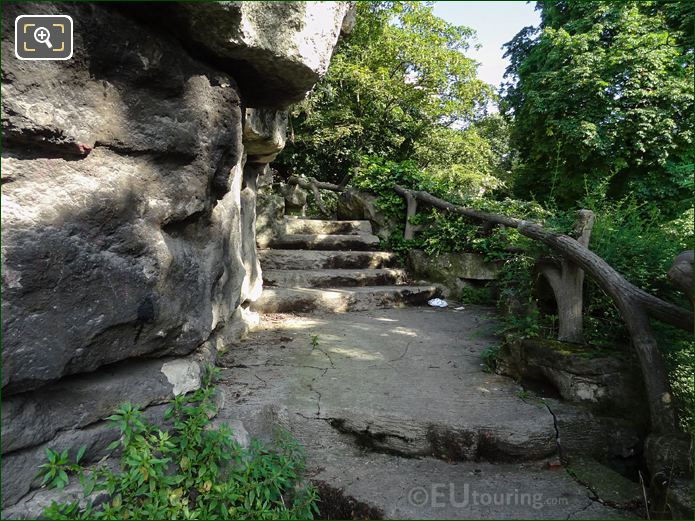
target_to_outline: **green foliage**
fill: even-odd
[[[494,305],[495,301],[492,292],[492,288],[487,285],[480,287],[466,286],[461,290],[460,299],[464,304],[483,305]]]
[[[314,335],[311,336],[311,342],[312,350],[318,348],[319,346],[319,335],[314,334]]]
[[[660,345],[668,346],[664,355],[666,367],[668,371],[671,390],[674,400],[674,407],[678,417],[680,428],[685,432],[692,432],[693,424],[693,398],[695,394],[693,378],[693,367],[695,367],[695,356],[693,352],[692,340],[680,331],[665,332],[663,327],[659,327]],[[670,343],[664,340],[669,339]]]
[[[424,175],[414,162],[409,160],[398,162],[371,156],[364,156],[360,165],[353,170],[352,185],[360,189],[378,196],[377,206],[388,217],[401,217],[405,215],[406,205],[403,198],[393,191],[394,186],[399,185],[407,188],[418,189],[423,185]]]
[[[323,206],[326,210],[325,213],[321,210],[317,202],[313,191],[308,191],[307,194],[306,215],[309,217],[325,218],[335,216],[337,211],[338,193],[328,190],[320,190],[320,193]]]
[[[528,400],[532,396],[530,392],[526,390],[521,390],[516,393],[516,394],[520,399],[524,401]]]
[[[484,349],[481,354],[481,357],[483,361],[483,367],[484,371],[490,373],[494,373],[497,367],[498,360],[499,356],[500,346],[498,345],[492,345],[494,346],[489,346]]]
[[[693,210],[689,210],[677,219],[666,221],[657,209],[647,204],[639,204],[631,197],[615,202],[602,198],[593,197],[584,199],[585,206],[594,210],[597,216],[591,239],[591,249],[635,285],[666,300],[688,307],[687,299],[668,282],[667,272],[674,258],[681,252],[693,248]],[[628,336],[624,324],[611,300],[589,279],[586,288],[586,337],[594,343],[627,342]]]
[[[537,203],[509,199],[497,200],[476,196],[462,195],[460,191],[452,191],[448,182],[436,176],[428,175],[412,161],[397,162],[375,157],[365,156],[360,166],[354,169],[352,184],[360,189],[377,195],[377,206],[386,216],[399,220],[404,218],[406,206],[403,198],[392,190],[396,185],[415,190],[423,190],[456,204],[482,211],[529,219],[541,220],[551,215]],[[484,254],[487,261],[502,260],[510,257],[513,251],[527,247],[531,241],[519,234],[516,230],[499,227],[487,229],[469,218],[433,209],[421,208],[411,222],[415,224],[427,225],[415,240],[405,241],[400,230],[395,231],[388,243],[388,247],[394,251],[404,253],[413,248],[420,248],[433,255],[454,252],[476,252]]]
[[[472,44],[474,33],[470,28],[456,26],[434,16],[429,3],[411,1],[367,2],[358,2],[356,24],[351,34],[338,45],[325,78],[318,82],[308,99],[294,107],[291,113],[291,138],[278,160],[280,170],[312,176],[322,180],[337,182],[359,165],[364,155],[383,157],[398,162],[411,160],[429,173],[449,180],[459,190],[477,192],[499,186],[498,174],[506,158],[504,138],[493,140],[494,136],[506,136],[507,126],[498,116],[494,122],[484,123],[487,103],[495,97],[491,87],[476,77],[477,63],[464,54]]]
[[[540,29],[524,28],[506,47],[511,63],[502,106],[507,115],[513,115],[511,138],[519,157],[514,169],[514,189],[517,196],[524,197],[531,195],[545,201],[555,199],[563,209],[572,209],[589,187],[608,180],[608,195],[618,201],[631,192],[639,201],[652,201],[668,218],[677,215],[692,204],[693,164],[692,145],[693,95],[693,40],[686,35],[692,35],[692,8],[678,7],[681,2],[653,1],[563,0],[537,3],[543,19]]]
[[[83,457],[86,447],[81,447],[76,456],[75,464],[70,464],[68,450],[66,449],[61,452],[54,451],[49,448],[45,449],[47,462],[39,466],[40,470],[38,477],[43,477],[41,485],[46,485],[50,488],[54,488],[63,489],[69,482],[68,472],[75,472],[79,470],[79,462]]]
[[[167,416],[173,426],[166,432],[147,422],[140,410],[126,403],[108,418],[122,435],[110,448],[120,450],[120,468],[115,471],[104,465],[88,471],[78,464],[84,450],[78,452],[76,464],[68,464],[66,451],[59,455],[51,450],[47,453],[48,463],[42,466],[51,486],[64,486],[68,481],[68,472],[77,472],[87,497],[94,492],[105,492],[109,498],[96,506],[89,500],[59,504],[55,502],[43,512],[47,519],[311,519],[317,511],[317,491],[303,480],[304,455],[301,447],[284,431],[278,432],[276,445],[271,451],[255,439],[247,450],[238,445],[227,425],[212,428],[209,420],[215,412],[214,396],[216,391],[212,383],[214,371],[207,375],[207,385],[190,395],[179,395],[173,400]]]

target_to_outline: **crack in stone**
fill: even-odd
[[[393,362],[398,361],[403,359],[407,353],[411,344],[412,344],[413,340],[411,340],[411,341],[407,343],[405,348],[402,354],[399,356],[393,359],[387,360],[387,362]]]
[[[309,390],[317,395],[317,407],[316,418],[320,418],[321,414],[321,399],[322,395],[319,391],[313,388],[313,385],[318,379],[324,377],[327,372],[329,368],[323,368],[321,374],[314,377],[308,385]]]
[[[331,367],[331,368],[335,368],[335,366],[334,362],[329,354],[319,346],[317,346],[312,349],[315,349],[321,352],[329,360]]]
[[[542,400],[542,402],[545,406],[548,411],[551,415],[553,419],[553,424],[556,436],[556,443],[559,457],[562,462],[563,459],[560,432],[558,427],[557,418],[555,414],[545,400]]]

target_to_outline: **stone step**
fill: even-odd
[[[295,270],[290,269],[286,270],[267,270],[263,271],[264,286],[317,288],[396,285],[405,283],[407,279],[405,271],[401,269],[359,269]]]
[[[334,288],[319,289],[303,288],[264,288],[262,295],[250,308],[254,311],[269,313],[298,312],[335,312],[364,311],[374,309],[401,307],[407,305],[420,305],[440,294],[440,288],[433,286],[371,286],[346,289]]]
[[[317,250],[373,250],[378,247],[380,241],[378,237],[370,234],[350,235],[308,234],[295,234],[273,238],[270,243],[270,248]]]
[[[266,249],[258,251],[258,255],[263,271],[295,269],[301,270],[320,269],[374,269],[392,267],[398,258],[393,252],[373,251],[339,251]]]
[[[343,221],[333,220],[324,220],[294,217],[289,216],[285,218],[285,234],[332,234],[347,235],[372,234],[372,228],[370,222],[366,220],[347,220]]]

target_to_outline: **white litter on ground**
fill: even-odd
[[[427,304],[433,307],[438,307],[443,308],[448,306],[448,304],[445,300],[437,298],[433,298],[435,299],[430,299]]]

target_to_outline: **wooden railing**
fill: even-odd
[[[320,191],[322,189],[337,192],[342,192],[346,186],[336,184],[318,181],[314,178],[311,177],[307,178],[300,177],[293,175],[288,178],[287,183],[292,185],[296,185],[307,190],[311,190],[314,196],[315,202],[322,214],[328,215],[328,211],[324,206],[322,197]]]
[[[693,332],[693,313],[659,298],[633,285],[599,256],[589,250],[588,245],[594,215],[586,210],[580,210],[578,224],[578,239],[549,230],[536,223],[502,215],[483,212],[451,204],[426,192],[410,190],[396,185],[393,190],[405,198],[407,206],[404,238],[413,238],[414,229],[409,220],[416,215],[418,202],[424,203],[431,207],[466,216],[479,221],[516,229],[523,235],[542,243],[561,256],[563,260],[559,270],[555,266],[543,272],[548,278],[558,300],[558,308],[565,308],[564,324],[560,324],[561,330],[571,337],[577,333],[577,323],[581,324],[581,289],[584,272],[588,273],[613,301],[617,307],[627,327],[641,367],[648,399],[653,432],[672,432],[676,425],[666,370],[650,325],[651,317],[689,332]],[[579,318],[577,319],[577,298],[579,298]]]
[[[693,313],[657,297],[633,285],[599,256],[589,250],[588,246],[594,219],[593,213],[587,210],[579,210],[576,231],[577,238],[549,230],[536,223],[498,214],[484,212],[452,204],[423,191],[410,190],[400,186],[394,186],[394,191],[405,198],[407,206],[405,221],[404,239],[412,239],[420,227],[411,222],[417,213],[419,202],[438,209],[468,217],[488,226],[503,226],[516,229],[521,234],[542,243],[561,256],[560,265],[540,265],[541,273],[547,278],[555,295],[559,313],[559,340],[578,342],[582,341],[582,292],[584,273],[588,273],[616,305],[627,327],[640,364],[648,398],[653,432],[672,432],[677,428],[666,370],[650,325],[650,317],[690,332],[693,332]],[[343,192],[345,185],[321,182],[314,179],[291,176],[287,182],[312,191],[319,209],[325,213],[320,190]]]

